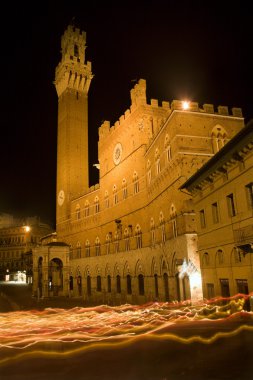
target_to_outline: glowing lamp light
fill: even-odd
[[[184,101],[183,100],[182,105],[183,110],[188,110],[190,106],[190,102],[186,101]]]
[[[26,232],[30,232],[30,229],[32,229],[28,226],[24,226],[25,233]]]

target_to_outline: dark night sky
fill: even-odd
[[[39,215],[43,220],[55,223],[56,149],[57,119],[57,95],[53,84],[55,68],[60,59],[60,37],[74,16],[77,25],[87,32],[86,59],[92,62],[94,76],[89,95],[90,183],[94,184],[97,180],[97,169],[91,166],[97,162],[97,130],[103,120],[110,120],[112,125],[130,105],[129,91],[135,83],[131,80],[143,78],[147,80],[147,99],[156,98],[160,101],[187,98],[200,104],[209,103],[231,107],[242,107],[246,122],[253,117],[253,92],[251,20],[249,2],[237,2],[235,7],[231,1],[202,2],[198,1],[120,1],[115,5],[109,1],[67,1],[9,2],[1,18],[1,104],[0,171],[1,175],[0,196],[0,211],[25,216]]]

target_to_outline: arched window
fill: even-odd
[[[121,293],[121,279],[120,275],[117,275],[116,278],[116,291],[117,293]]]
[[[111,232],[107,234],[106,237],[106,254],[109,254],[110,252],[110,246],[112,237],[112,233]]]
[[[113,200],[115,206],[118,202],[118,196],[117,187],[114,183],[113,190]]]
[[[85,217],[88,217],[89,215],[89,202],[87,199],[85,202],[84,213],[85,213]]]
[[[161,210],[159,217],[159,223],[161,231],[161,242],[164,243],[165,243],[166,239],[165,223],[165,221],[164,216],[162,211]]]
[[[155,156],[156,168],[156,173],[159,174],[161,170],[160,157],[159,149],[157,148],[155,152]]]
[[[218,152],[225,144],[227,141],[227,133],[223,127],[219,125],[218,125],[213,128],[211,136],[212,137],[213,149],[214,153]]]
[[[155,223],[153,218],[152,217],[150,221],[151,237],[151,243],[153,247],[155,244]]]
[[[172,203],[170,210],[170,217],[172,225],[172,227],[173,237],[176,238],[178,234],[177,227],[176,213],[176,209],[174,205]]]
[[[137,224],[135,229],[136,245],[137,249],[143,248],[142,247],[142,232],[139,224]]]
[[[128,228],[125,228],[124,233],[125,249],[125,251],[129,251],[130,249],[130,239],[129,232]]]
[[[85,253],[86,257],[90,257],[90,243],[88,239],[87,239],[85,243]]]
[[[101,254],[101,246],[99,237],[97,236],[95,240],[95,254],[96,256],[100,256]]]
[[[216,254],[217,256],[218,264],[220,265],[224,263],[224,253],[223,251],[219,249]]]
[[[205,252],[203,255],[203,266],[208,266],[209,264],[209,256],[208,252]]]
[[[147,162],[147,179],[149,186],[151,183],[152,177],[151,164],[149,159]]]
[[[128,295],[132,294],[132,280],[130,275],[128,274],[126,278],[127,282],[127,294],[130,294]]]
[[[117,230],[114,235],[114,241],[115,253],[118,253],[119,251],[119,234]]]
[[[122,180],[122,187],[123,199],[126,199],[127,197],[127,182],[125,178]]]
[[[144,277],[141,273],[140,275],[139,273],[138,278],[139,294],[140,295],[144,295]]]
[[[76,246],[76,250],[77,258],[81,258],[81,246],[79,241],[78,241]]]
[[[139,191],[139,180],[137,172],[135,171],[133,175],[134,192],[134,194],[138,193]]]
[[[101,281],[101,277],[99,274],[97,277],[97,292],[101,292],[102,290]]]
[[[165,149],[167,162],[171,161],[172,157],[171,150],[170,139],[168,134],[166,134],[165,138],[164,147]]]
[[[99,211],[99,200],[98,196],[96,196],[94,202],[95,209],[95,213],[98,213]]]
[[[108,191],[105,191],[105,197],[104,195],[105,203],[105,208],[109,208],[109,198]]]
[[[81,216],[81,213],[80,206],[78,203],[76,206],[76,220],[80,220]]]
[[[78,58],[79,58],[79,50],[77,45],[75,43],[74,48],[74,56]]]

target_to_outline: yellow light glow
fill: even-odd
[[[190,102],[188,101],[183,101],[182,104],[182,108],[185,110],[189,109],[190,105]]]
[[[25,233],[26,232],[30,232],[30,229],[32,229],[28,226],[24,226]]]

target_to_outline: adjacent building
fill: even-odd
[[[51,231],[51,227],[46,224],[42,223],[38,217],[16,218],[12,215],[1,213],[0,218],[1,225],[0,232],[0,280],[11,280],[32,283],[33,268],[32,257],[32,248],[36,247],[40,242],[40,239]]]
[[[58,246],[54,241],[34,250],[34,293],[47,297],[52,295],[81,297],[88,303],[143,303],[149,301],[198,300],[203,297],[202,292],[195,217],[189,194],[179,190],[180,186],[245,126],[241,109],[220,106],[216,109],[210,103],[201,106],[197,103],[178,100],[158,102],[155,98],[148,102],[146,96],[146,81],[141,78],[130,92],[130,106],[112,126],[108,120],[99,127],[98,156],[99,183],[90,187],[88,173],[88,92],[93,76],[90,62],[85,61],[86,34],[73,26],[68,26],[61,39],[62,58],[56,69],[55,82],[58,98],[57,186],[57,208],[56,215]]]
[[[193,207],[197,216],[198,250],[200,259],[204,297],[208,299],[218,296],[227,297],[240,293],[247,294],[253,292],[253,121],[251,121],[200,169],[183,184],[180,188],[190,192],[193,200]]]

